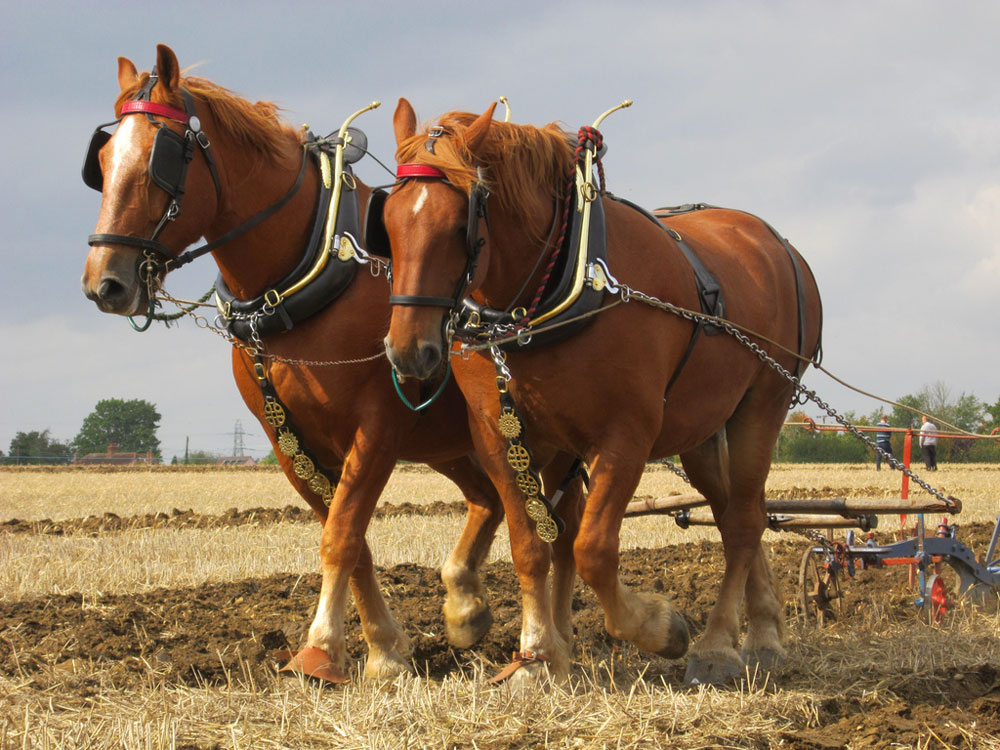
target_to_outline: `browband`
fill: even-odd
[[[435,178],[446,179],[445,173],[436,167],[417,163],[398,164],[396,175],[397,179],[410,178]]]
[[[133,100],[124,103],[121,108],[121,116],[133,113],[143,113],[156,116],[160,116],[177,121],[183,124],[187,124],[190,118],[189,113],[165,105],[144,100]]]

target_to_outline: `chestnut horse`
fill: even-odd
[[[357,273],[334,302],[284,332],[265,336],[257,363],[246,346],[233,346],[233,374],[246,406],[260,419],[286,475],[323,524],[320,552],[324,583],[306,647],[293,661],[293,668],[332,681],[342,680],[347,664],[344,625],[348,585],[355,598],[369,652],[364,674],[370,677],[390,676],[409,668],[409,639],[391,614],[379,590],[365,533],[377,501],[398,459],[425,462],[457,484],[469,502],[465,530],[441,571],[447,592],[444,608],[449,639],[460,647],[468,647],[486,632],[492,620],[478,574],[503,514],[500,499],[473,455],[463,398],[451,382],[433,405],[417,413],[404,407],[394,391],[387,362],[371,355],[380,353],[389,315],[387,282],[365,271]],[[130,60],[118,58],[120,92],[115,108],[118,125],[112,136],[101,134],[84,174],[88,184],[103,190],[101,209],[82,281],[83,291],[104,312],[129,316],[149,310],[148,286],[139,273],[162,274],[162,267],[201,237],[220,242],[212,252],[224,283],[237,300],[249,300],[265,293],[299,265],[313,226],[322,179],[320,167],[304,155],[305,134],[279,121],[271,104],[248,102],[205,79],[182,77],[174,51],[160,44],[154,76],[138,72]],[[299,475],[264,415],[267,400],[283,404],[301,440],[318,464],[331,468],[336,491],[314,489]],[[257,223],[243,223],[282,201],[278,210]],[[359,206],[364,207],[370,190],[358,181]],[[184,141],[191,142],[193,153],[183,158]],[[169,208],[183,196],[182,211]],[[407,395],[416,401],[416,389],[408,386]],[[261,382],[270,383],[269,396],[262,391]],[[210,142],[205,158],[198,153]]]
[[[588,161],[585,186],[604,210],[607,279],[619,281],[619,297],[607,296],[582,332],[533,348],[508,340],[505,365],[473,345],[451,364],[469,406],[470,425],[478,454],[503,499],[523,601],[521,649],[535,653],[557,677],[568,673],[570,649],[564,635],[572,629],[559,622],[544,591],[551,553],[518,485],[498,395],[504,375],[535,467],[543,467],[557,454],[580,457],[590,470],[589,492],[573,547],[577,570],[600,598],[608,632],[650,652],[677,658],[688,650],[686,620],[660,596],[629,591],[618,575],[620,523],[648,460],[678,454],[693,485],[709,500],[725,546],[726,567],[718,597],[703,634],[691,650],[686,676],[688,683],[728,681],[752,663],[768,668],[783,659],[783,615],[760,539],[766,524],[764,492],[772,451],[796,386],[730,334],[692,337],[692,321],[657,308],[658,300],[698,312],[699,302],[689,249],[717,279],[724,294],[726,319],[765,336],[756,343],[785,369],[794,372],[818,350],[822,308],[814,279],[800,256],[759,219],[737,210],[704,209],[669,218],[669,230],[631,206],[593,189]],[[540,129],[492,120],[494,105],[481,115],[450,112],[419,134],[412,105],[401,98],[394,116],[399,182],[385,204],[383,217],[393,251],[393,311],[386,343],[389,358],[401,376],[432,377],[453,349],[454,299],[466,294],[493,311],[515,311],[505,331],[517,329],[542,295],[552,243],[575,162],[568,136],[553,124]],[[744,594],[749,629],[740,654],[739,645]],[[519,673],[529,680],[541,670],[535,662]],[[471,208],[485,196],[485,208]]]

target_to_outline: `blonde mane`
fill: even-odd
[[[258,156],[273,161],[279,161],[286,155],[289,138],[302,141],[293,128],[279,118],[277,106],[269,102],[252,103],[228,90],[206,79],[191,76],[182,78],[181,83],[199,102],[204,102],[209,108],[218,126],[231,135],[238,145]],[[120,114],[121,104],[133,98],[149,79],[149,73],[141,73],[134,86],[122,91],[116,102],[116,114]],[[184,110],[184,104],[179,94],[163,97],[163,87],[158,85],[153,90],[153,96],[157,101]]]
[[[478,116],[469,113],[449,112],[435,121],[434,126],[443,128],[444,136],[435,139],[434,154],[427,151],[428,128],[406,140],[399,146],[396,156],[398,163],[418,162],[439,168],[458,189],[468,192],[478,179],[477,166],[483,168],[485,181],[490,191],[506,209],[515,214],[525,214],[539,187],[554,197],[560,196],[569,177],[572,163],[572,150],[565,131],[554,122],[540,128],[497,121],[491,123],[484,142],[473,155],[465,146],[464,132]]]

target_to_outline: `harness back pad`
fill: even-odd
[[[249,317],[257,313],[257,335],[264,337],[290,330],[295,324],[319,312],[339,296],[353,280],[358,267],[353,256],[345,261],[338,258],[335,239],[326,265],[312,282],[272,307],[266,300],[267,294],[248,300],[238,300],[228,288],[220,274],[217,280],[217,298],[227,329],[238,338],[247,342],[253,337]],[[333,190],[322,186],[313,225],[306,251],[294,270],[270,287],[279,292],[297,282],[313,267],[322,248],[326,219]],[[354,237],[360,237],[360,215],[357,191],[342,184],[338,213],[335,219],[334,238],[341,238],[346,231]],[[344,173],[351,174],[350,166],[344,165]],[[225,313],[228,308],[232,317],[226,318]]]
[[[524,351],[565,339],[584,329],[592,321],[592,316],[574,320],[562,325],[558,324],[593,311],[601,306],[605,292],[595,290],[588,284],[584,284],[580,294],[566,309],[542,323],[548,330],[540,332],[529,331],[523,340],[511,341],[501,345],[504,351]],[[574,209],[571,213],[571,221],[562,255],[565,260],[555,272],[559,274],[545,293],[536,316],[540,316],[562,302],[571,292],[579,258],[578,252],[582,230],[582,212]],[[469,324],[477,315],[487,329],[496,324],[512,326],[516,323],[509,312],[481,306],[470,298],[465,298],[460,314],[457,335],[467,340],[475,340],[485,336],[481,328]],[[585,263],[589,265],[599,259],[606,262],[607,254],[605,213],[602,200],[596,200],[591,205],[588,244]]]

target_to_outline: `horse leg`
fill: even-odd
[[[467,515],[463,532],[441,570],[441,577],[446,589],[446,595],[443,607],[446,634],[450,643],[459,648],[467,648],[479,641],[492,625],[493,619],[480,577],[480,570],[488,554],[498,527],[503,518],[503,507],[500,498],[485,472],[470,456],[448,462],[431,464],[432,468],[448,477],[462,490],[467,502]]]
[[[777,594],[777,584],[771,572],[765,548],[761,543],[747,578],[745,589],[746,612],[748,621],[748,634],[743,647],[742,658],[752,664],[768,669],[778,665],[784,658],[784,623]],[[716,519],[721,518],[728,506],[730,493],[728,442],[724,428],[706,442],[681,455],[683,466],[693,486],[708,499]]]
[[[506,459],[506,445],[496,432],[496,414],[477,413],[470,415],[470,427],[476,447],[476,451],[502,499],[509,532],[512,558],[521,589],[522,611],[522,627],[520,637],[520,652],[538,654],[543,660],[531,661],[513,672],[511,680],[516,683],[529,684],[543,676],[546,670],[554,679],[565,679],[569,674],[570,652],[568,643],[554,622],[552,599],[547,579],[552,557],[552,546],[538,538],[535,532],[535,522],[528,517],[525,510],[525,496],[516,483],[514,475]]]
[[[409,669],[410,640],[391,614],[380,592],[365,534],[377,500],[394,467],[396,454],[376,440],[366,441],[360,431],[345,461],[345,466],[333,497],[322,535],[320,550],[323,577],[318,608],[308,634],[307,647],[325,652],[334,668],[345,670],[347,657],[344,629],[347,591],[349,584],[354,593],[369,654],[364,675],[369,678],[387,678]],[[384,436],[384,432],[372,430],[369,435]]]
[[[565,530],[552,545],[553,566],[551,584],[551,596],[554,625],[569,647],[571,654],[574,640],[572,602],[576,573],[576,568],[573,553],[573,546],[579,527],[583,504],[583,481],[575,477],[568,484],[555,510],[565,525]],[[569,457],[552,461],[541,473],[547,496],[551,499],[564,481],[573,462]]]
[[[781,613],[760,541],[766,525],[764,492],[774,440],[784,417],[785,393],[777,400],[773,393],[759,398],[751,391],[726,426],[729,454],[729,502],[716,519],[723,541],[726,567],[716,603],[709,616],[705,631],[692,649],[685,677],[687,684],[728,682],[743,672],[743,661],[736,649],[739,642],[740,622],[744,591],[748,591],[748,618],[752,624],[745,650],[761,663],[776,663],[783,657]]]
[[[633,458],[642,451],[625,441],[622,451],[604,452],[592,463],[591,483],[574,549],[577,570],[583,579],[595,592],[604,610],[606,628],[613,637],[631,641],[642,650],[670,658],[678,658],[686,652],[689,638],[688,626],[684,617],[661,595],[631,592],[621,580],[619,574],[619,533],[625,507],[631,498],[645,468],[644,463]]]

